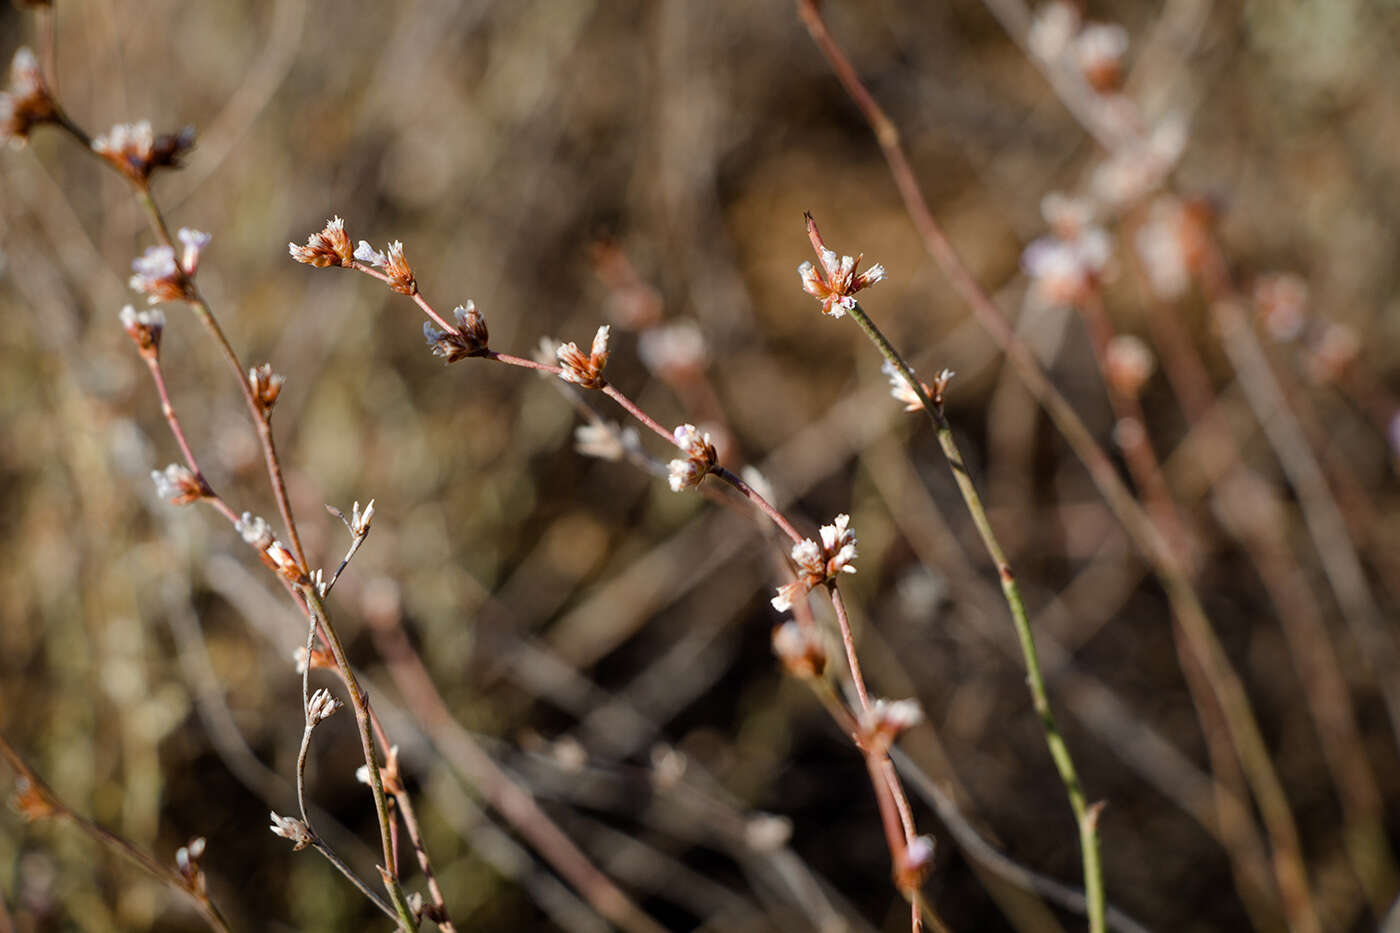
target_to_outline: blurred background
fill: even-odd
[[[929,719],[900,743],[912,764],[961,816],[939,815],[909,777],[919,827],[939,841],[926,895],[954,930],[1075,930],[1083,919],[1042,903],[968,853],[951,822],[1044,877],[1080,883],[1075,827],[1033,713],[1005,605],[928,425],[889,398],[877,355],[849,321],[823,317],[794,272],[810,255],[801,212],[814,212],[830,245],[890,270],[863,304],[924,375],[955,369],[947,410],[1036,619],[1056,711],[1100,818],[1109,900],[1152,930],[1286,929],[1271,882],[1237,870],[1218,807],[1238,778],[1206,742],[1179,660],[1165,596],[1076,460],[920,246],[873,138],[788,3],[279,0],[68,4],[57,2],[58,97],[90,134],[139,119],[200,132],[185,169],[158,176],[153,188],[172,223],[213,232],[198,280],[247,366],[267,360],[288,379],[273,420],[303,538],[314,562],[333,568],[348,540],[325,506],[377,500],[374,530],[329,602],[401,753],[447,902],[460,929],[593,931],[608,928],[481,799],[442,746],[458,729],[473,736],[656,921],[674,930],[907,930],[864,763],[806,686],[783,674],[769,647],[785,549],[751,516],[573,447],[582,416],[558,381],[472,359],[446,368],[426,351],[415,306],[364,276],[292,263],[286,252],[338,213],[353,240],[402,241],[424,295],[442,312],[473,298],[490,323],[492,348],[529,357],[544,336],[587,344],[600,323],[614,324],[609,379],[665,425],[698,422],[716,435],[726,465],[756,465],[804,534],[848,511],[861,547],[847,592],[873,692],[921,701]],[[1112,326],[1156,346],[1168,314],[1212,391],[1213,434],[1160,372],[1141,389],[1149,436],[1191,537],[1198,589],[1254,705],[1296,819],[1322,930],[1376,930],[1394,894],[1400,760],[1381,691],[1400,581],[1393,395],[1400,390],[1396,233],[1400,220],[1400,5],[1357,0],[1089,2],[1085,16],[1126,30],[1124,102],[1185,131],[1171,189],[1209,202],[1229,262],[1272,366],[1339,510],[1338,548],[1360,556],[1342,594],[1197,289],[1155,298],[1131,253],[1149,197],[1105,225],[1114,255],[1100,276]],[[179,458],[144,368],[118,323],[130,261],[152,241],[128,188],[57,131],[0,158],[0,729],[66,801],[163,859],[200,835],[211,894],[237,929],[377,930],[389,926],[324,860],[267,832],[267,811],[293,812],[300,683],[291,658],[305,631],[287,597],[218,515],[157,500],[148,474]],[[829,24],[903,134],[916,174],[951,238],[1104,446],[1113,450],[1115,420],[1085,327],[1073,312],[1035,300],[1020,255],[1045,230],[1043,195],[1090,190],[1104,155],[983,3],[828,2]],[[187,903],[65,826],[0,812],[0,892],[13,930],[200,930]],[[274,516],[255,436],[217,351],[186,311],[171,306],[162,355],[177,410],[211,482],[239,510]],[[377,832],[349,714],[318,730],[307,784],[330,840],[370,878]],[[386,670],[368,619],[398,618],[424,657],[455,722],[427,731]],[[33,11],[0,8],[0,55],[39,41]],[[1275,612],[1278,593],[1316,624],[1298,642]],[[1322,721],[1352,723],[1345,768]],[[1320,697],[1311,661],[1344,688]],[[582,400],[612,421],[623,413],[597,395]],[[1247,470],[1251,500],[1224,479]]]

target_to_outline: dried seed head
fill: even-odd
[[[655,375],[670,382],[682,382],[694,380],[702,374],[707,361],[707,353],[704,339],[697,325],[687,321],[649,329],[640,335],[638,342],[638,352],[643,364]]]
[[[903,404],[906,411],[913,412],[923,410],[923,403],[918,394],[899,370],[887,361],[882,364],[882,370],[890,382],[890,393],[893,398]],[[926,384],[920,383],[925,392],[932,398],[933,390]]]
[[[1086,25],[1073,40],[1071,54],[1075,63],[1090,86],[1101,94],[1115,90],[1122,84],[1123,70],[1123,59],[1129,47],[1129,36],[1124,28],[1116,24],[1091,23]]]
[[[601,389],[607,384],[601,375],[609,357],[608,343],[611,325],[604,325],[598,328],[589,354],[585,356],[576,343],[572,342],[559,346],[556,351],[557,359],[562,369],[560,377],[566,381],[571,382],[586,388]]]
[[[23,774],[16,777],[15,794],[11,801],[12,808],[24,819],[31,822],[51,817],[60,812],[59,807],[44,787]]]
[[[353,255],[354,259],[379,269],[387,276],[387,283],[394,291],[410,296],[417,293],[417,284],[412,271],[405,258],[403,244],[399,241],[393,241],[388,246],[386,254],[373,249],[367,241],[361,240]]]
[[[403,792],[403,785],[400,777],[399,762],[399,749],[397,745],[392,745],[385,757],[384,763],[379,766],[379,772],[382,785],[386,794],[395,795]],[[361,765],[356,772],[356,779],[361,783],[369,785],[371,781],[368,765]]]
[[[614,422],[582,424],[574,430],[575,448],[581,454],[607,460],[621,460],[629,451],[634,452],[640,451],[640,441],[637,431],[630,427],[624,428]]]
[[[1022,267],[1031,280],[1031,297],[1038,305],[1054,307],[1074,305],[1094,291],[1107,270],[1111,254],[1111,240],[1100,227],[1082,228],[1075,237],[1046,236],[1033,241],[1022,254]]]
[[[1307,309],[1309,293],[1307,282],[1301,276],[1291,273],[1275,273],[1261,276],[1255,283],[1253,294],[1256,311],[1271,337],[1277,342],[1290,342],[1301,335],[1307,322]]]
[[[260,551],[266,551],[274,542],[274,537],[270,527],[264,519],[249,512],[244,512],[234,528],[249,545]]]
[[[855,293],[881,281],[886,277],[884,266],[877,264],[862,272],[856,273],[864,254],[854,256],[840,256],[834,251],[827,248],[811,215],[806,213],[807,232],[822,268],[820,272],[810,261],[800,264],[798,271],[804,291],[821,301],[824,313],[839,318],[855,306]]]
[[[148,247],[144,254],[132,261],[134,273],[129,280],[131,289],[146,295],[149,303],[193,300],[195,294],[191,277],[197,265],[200,252],[209,239],[209,235],[185,228],[180,231],[181,240],[186,245],[181,258],[191,260],[191,265],[183,268],[175,262],[175,251],[170,246],[156,245]]]
[[[789,610],[795,600],[816,586],[834,581],[839,573],[856,573],[852,561],[858,556],[856,535],[849,525],[849,515],[839,514],[832,524],[820,528],[821,544],[811,539],[806,539],[794,545],[791,551],[796,577],[794,581],[779,587],[776,596],[769,601],[779,612]]]
[[[338,216],[334,216],[321,231],[310,235],[305,246],[289,243],[289,253],[295,260],[321,268],[332,266],[351,266],[355,257],[348,236],[345,232],[343,220]]]
[[[358,499],[353,503],[352,514],[349,525],[352,535],[357,538],[366,537],[369,533],[375,510],[375,500],[371,499],[362,511]]]
[[[469,357],[488,355],[489,333],[485,318],[470,299],[465,306],[457,306],[453,313],[457,326],[454,330],[444,331],[426,321],[423,326],[424,336],[433,353],[449,364]]]
[[[1137,397],[1151,376],[1155,366],[1155,359],[1151,350],[1142,340],[1132,335],[1117,335],[1110,340],[1105,351],[1105,376],[1114,391],[1125,397]]]
[[[290,582],[299,584],[305,582],[307,577],[291,551],[279,541],[275,540],[264,550],[265,563]]]
[[[1044,62],[1056,63],[1065,55],[1080,28],[1080,14],[1074,6],[1065,0],[1051,0],[1037,10],[1027,35],[1027,44],[1032,54]]]
[[[895,882],[901,891],[910,892],[918,890],[922,885],[932,867],[935,853],[935,842],[931,836],[923,835],[910,840],[904,850],[899,854],[895,868]]]
[[[883,699],[877,699],[859,716],[858,723],[860,731],[859,736],[863,746],[869,750],[880,752],[886,751],[902,733],[924,721],[923,710],[916,700],[910,699],[892,701]]]
[[[673,433],[674,444],[687,456],[670,461],[668,465],[669,483],[673,491],[679,492],[685,489],[698,486],[706,474],[713,470],[717,462],[717,454],[709,433],[702,433],[694,425],[684,424],[676,428]]]
[[[322,688],[314,692],[309,699],[306,706],[306,719],[308,724],[313,727],[329,718],[343,706],[342,702],[336,698],[326,689]]]
[[[59,110],[44,81],[36,58],[30,49],[21,46],[12,60],[9,85],[6,91],[0,94],[0,140],[7,140],[16,149],[24,146],[32,129],[36,126],[57,121]]]
[[[171,463],[162,471],[152,471],[150,475],[156,488],[157,495],[177,506],[186,505],[204,497],[206,490],[199,477],[186,466]]]
[[[772,630],[772,645],[774,652],[790,674],[803,679],[820,677],[824,672],[827,660],[826,648],[820,633],[814,625],[804,625],[794,620],[788,620]]]
[[[269,363],[263,363],[250,369],[248,375],[249,384],[255,400],[259,407],[265,414],[270,413],[278,398],[285,382],[284,377],[279,374],[273,373]]]
[[[119,319],[125,331],[136,343],[141,354],[146,357],[154,358],[158,353],[163,331],[166,321],[164,313],[158,309],[145,310],[138,312],[130,305],[125,305],[119,314]]]
[[[336,667],[333,657],[323,649],[314,648],[309,655],[309,669],[332,669]],[[308,656],[305,646],[299,646],[293,654],[296,671],[299,675],[308,669]]]
[[[185,153],[193,148],[195,136],[194,128],[187,128],[176,134],[155,135],[149,120],[135,123],[116,124],[106,133],[97,135],[91,142],[92,149],[120,172],[138,185],[144,186],[155,169],[163,167],[178,168]]]
[[[196,837],[186,845],[178,848],[175,853],[176,868],[184,881],[186,889],[197,895],[203,894],[206,889],[206,881],[204,873],[198,863],[206,848],[206,841],[204,837]]]
[[[316,839],[307,824],[296,818],[280,816],[273,810],[270,814],[271,824],[269,828],[275,834],[292,841],[294,845],[294,851],[300,851],[313,843]]]

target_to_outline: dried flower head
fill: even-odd
[[[1022,267],[1031,280],[1031,300],[1041,306],[1056,307],[1076,304],[1093,291],[1105,273],[1111,257],[1111,240],[1100,227],[1087,227],[1078,231],[1078,235],[1067,238],[1055,235],[1040,238],[1032,242],[1022,254]]]
[[[559,346],[556,351],[557,360],[562,368],[560,377],[566,381],[574,383],[586,388],[601,389],[607,384],[601,375],[609,357],[608,343],[611,325],[604,325],[598,328],[589,354],[585,356],[576,343],[572,342]]]
[[[1053,0],[1038,7],[1027,35],[1027,45],[1032,54],[1044,62],[1054,63],[1060,60],[1067,52],[1080,27],[1080,14],[1076,7],[1065,0]]]
[[[887,361],[882,364],[882,371],[887,377],[890,383],[890,395],[905,405],[905,411],[914,412],[923,410],[924,406],[922,400],[903,374]],[[941,408],[948,383],[957,374],[946,368],[938,373],[932,384],[920,382],[920,386],[936,407]]]
[[[1105,350],[1105,377],[1114,391],[1123,396],[1136,397],[1151,376],[1155,366],[1155,358],[1150,348],[1138,337],[1131,335],[1116,335],[1109,342]]]
[[[1310,379],[1319,384],[1329,384],[1341,379],[1360,354],[1361,344],[1355,330],[1346,324],[1328,323],[1311,341],[1305,355],[1305,367]]]
[[[1095,168],[1090,186],[1098,199],[1120,211],[1139,201],[1159,187],[1173,169],[1185,148],[1188,132],[1187,120],[1177,114],[1170,114],[1158,123],[1150,133],[1116,149],[1105,162]]]
[[[1073,40],[1071,54],[1075,63],[1090,86],[1101,93],[1115,90],[1122,84],[1123,70],[1123,59],[1129,47],[1129,36],[1124,28],[1116,24],[1091,23],[1085,25]]]
[[[34,126],[57,121],[60,112],[44,81],[36,58],[30,48],[20,47],[12,60],[9,85],[6,91],[0,94],[0,140],[6,140],[16,148],[24,146]]]
[[[574,431],[575,449],[581,454],[607,460],[621,460],[628,452],[637,452],[641,449],[639,436],[635,428],[629,427],[624,428],[615,422],[580,424]]]
[[[660,378],[672,382],[682,382],[694,380],[702,374],[707,361],[705,340],[698,327],[693,322],[683,321],[677,323],[651,328],[641,334],[638,340],[638,354],[648,370]]]
[[[260,551],[264,551],[274,543],[274,537],[270,527],[264,519],[249,512],[244,512],[234,528],[249,545]]]
[[[932,867],[935,853],[935,842],[931,836],[922,835],[910,840],[898,857],[894,872],[896,884],[901,891],[910,892],[917,891],[922,885]]]
[[[307,824],[296,818],[280,816],[273,810],[270,814],[271,824],[269,828],[275,834],[292,841],[294,845],[294,851],[299,851],[314,843],[315,838]]]
[[[386,755],[384,763],[379,766],[380,779],[385,793],[392,795],[402,793],[403,789],[399,767],[399,749],[397,745],[392,745]],[[369,785],[371,781],[368,765],[361,765],[356,772],[356,779],[361,783]]]
[[[808,538],[794,545],[790,554],[795,567],[796,580],[778,588],[777,593],[770,601],[776,611],[790,610],[794,600],[816,586],[834,581],[839,573],[855,573],[854,560],[858,556],[856,535],[849,525],[849,516],[843,513],[837,516],[831,525],[822,526],[820,530],[821,544]]]
[[[674,443],[687,456],[670,461],[668,467],[670,488],[676,492],[699,485],[706,474],[713,470],[717,462],[717,453],[709,433],[703,433],[692,424],[684,424],[674,429],[673,436]]]
[[[148,247],[144,254],[132,261],[134,273],[129,280],[131,289],[146,295],[149,303],[154,304],[166,301],[194,300],[195,294],[192,278],[197,269],[201,252],[211,239],[210,234],[188,228],[181,228],[177,235],[183,247],[178,265],[174,249],[165,245],[155,245]]]
[[[361,240],[353,255],[354,259],[378,269],[385,274],[386,282],[393,291],[410,296],[417,293],[417,284],[413,273],[404,256],[403,244],[399,241],[392,241],[387,248],[387,255],[373,249],[367,241]]]
[[[814,625],[805,625],[793,620],[788,620],[772,629],[772,646],[775,654],[790,674],[803,679],[822,677],[827,661],[826,647],[819,631]]]
[[[263,551],[264,563],[288,581],[297,584],[307,581],[307,575],[289,549],[279,541],[275,540]]]
[[[306,672],[309,660],[309,669],[334,669],[336,665],[333,656],[323,649],[315,648],[310,652],[309,659],[305,646],[299,646],[293,654],[296,672],[300,674]]]
[[[283,376],[273,372],[269,363],[264,363],[249,369],[248,376],[249,383],[254,399],[259,407],[265,414],[270,413],[282,390],[285,380]]]
[[[150,121],[116,124],[107,133],[96,136],[91,143],[92,149],[128,178],[143,187],[155,169],[163,167],[178,168],[184,155],[194,146],[195,130],[190,126],[178,133],[155,136]]]
[[[336,712],[343,707],[343,703],[332,695],[329,690],[322,688],[315,691],[308,700],[305,715],[308,724],[313,727],[329,718]]]
[[[1308,284],[1301,276],[1291,273],[1275,273],[1260,276],[1254,286],[1253,293],[1256,312],[1271,337],[1277,342],[1290,342],[1301,335],[1307,322],[1307,309],[1309,294]]]
[[[474,301],[469,300],[465,306],[457,306],[453,313],[457,325],[455,329],[445,331],[436,327],[430,322],[424,322],[423,329],[425,338],[433,353],[449,364],[465,358],[487,355],[489,333],[484,317],[476,307]]]
[[[187,505],[204,497],[206,490],[202,481],[195,473],[185,466],[172,463],[166,467],[164,471],[154,471],[150,474],[158,496],[178,506]]]
[[[923,721],[924,715],[918,700],[908,699],[893,701],[881,698],[874,701],[859,717],[860,739],[864,748],[879,752],[887,751],[896,739],[904,732]]]
[[[320,268],[332,266],[351,266],[355,257],[349,238],[344,229],[344,221],[338,216],[334,216],[321,231],[311,234],[308,238],[305,246],[289,243],[289,253],[294,260]]]
[[[854,294],[881,281],[886,277],[884,266],[877,264],[862,272],[856,272],[864,255],[842,256],[827,248],[811,215],[806,213],[807,232],[822,267],[821,272],[809,261],[801,264],[798,269],[804,290],[822,303],[824,313],[839,318],[855,306]]]
[[[125,305],[119,314],[119,319],[125,331],[136,343],[143,356],[153,358],[157,355],[166,321],[164,313],[158,309],[145,310],[138,312],[130,305]]]
[[[59,806],[42,784],[22,773],[16,778],[15,794],[11,800],[11,806],[24,819],[31,822],[51,817],[60,812]]]
[[[198,863],[206,848],[206,841],[204,837],[195,837],[187,845],[179,847],[175,853],[176,868],[184,881],[187,890],[198,895],[205,893],[206,887],[205,875]]]

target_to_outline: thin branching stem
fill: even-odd
[[[1092,933],[1104,931],[1105,895],[1097,829],[1098,808],[1089,806],[1068,746],[1060,732],[1048,696],[1029,619],[1017,581],[989,519],[941,405],[934,402],[906,362],[857,301],[847,312],[889,365],[897,371],[919,399],[932,424],[939,443],[984,546],[996,567],[1001,588],[1015,627],[1027,673],[1027,683],[1052,759],[1066,791],[1079,833],[1089,923]]]

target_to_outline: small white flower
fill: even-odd
[[[172,463],[166,467],[164,471],[152,471],[150,475],[159,497],[177,505],[185,505],[200,499],[203,494],[202,486],[197,476],[188,468],[182,465]]]
[[[354,502],[350,524],[352,534],[356,537],[365,537],[369,532],[375,509],[375,500],[371,499],[362,512],[358,500]]]
[[[267,522],[259,516],[255,516],[249,512],[244,512],[234,528],[248,544],[260,550],[265,550],[274,543],[273,534]]]
[[[343,703],[332,695],[327,689],[322,688],[315,691],[309,699],[306,709],[306,718],[310,726],[314,726],[327,719],[343,707]]]
[[[309,828],[305,823],[296,818],[280,816],[273,810],[270,814],[271,821],[270,830],[275,834],[290,840],[294,843],[294,851],[299,851],[314,842],[314,837]]]
[[[384,254],[376,250],[366,240],[360,240],[354,254],[354,259],[381,269],[387,265],[387,260]]]
[[[178,230],[177,237],[184,247],[181,257],[180,265],[188,275],[194,275],[197,269],[201,252],[212,238],[211,234],[186,227]]]

